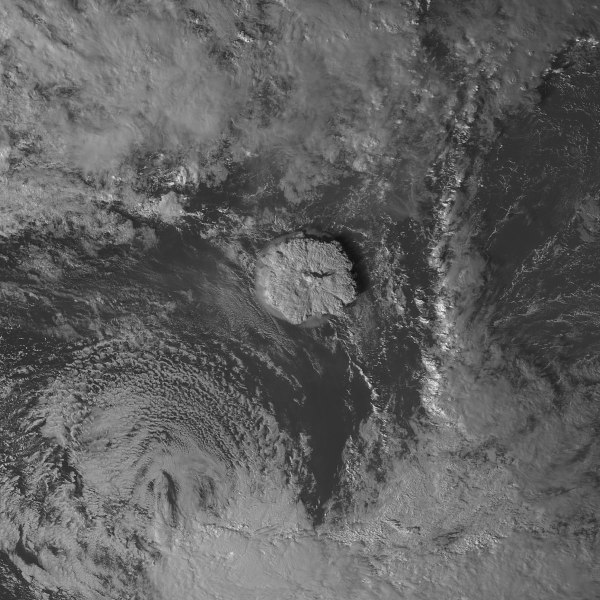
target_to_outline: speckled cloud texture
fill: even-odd
[[[266,308],[278,316],[294,324],[300,324],[326,316],[339,316],[343,314],[343,308],[356,299],[356,285],[352,275],[353,264],[345,253],[340,243],[334,240],[319,240],[298,234],[271,243],[260,253],[256,269],[257,291],[260,299],[264,301]]]
[[[397,600],[560,600],[590,600],[599,594],[600,361],[597,257],[600,252],[599,8],[589,0],[15,0],[0,3],[0,599],[5,600]],[[290,271],[312,272],[307,284],[331,284],[335,294],[293,307],[292,322],[317,312],[344,312],[317,328],[289,326],[265,311],[255,291],[255,264],[272,239],[311,226],[357,247],[370,284],[355,300],[345,258],[331,242],[317,270],[309,241],[291,241]]]

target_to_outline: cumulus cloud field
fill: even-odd
[[[448,0],[15,0],[0,7],[0,458],[0,593],[18,600],[312,598],[563,598],[589,600],[598,590],[598,443],[597,278],[593,267],[598,248],[597,83],[599,8],[590,1]],[[319,329],[291,329],[263,311],[254,296],[254,258],[269,239],[311,223],[344,235],[365,273],[365,290],[341,318]]]

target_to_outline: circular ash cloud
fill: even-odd
[[[340,243],[327,235],[310,236],[303,232],[296,232],[276,238],[260,252],[256,269],[256,289],[258,298],[270,313],[293,324],[317,325],[327,315],[340,315],[344,307],[351,303],[356,297],[357,291],[356,283],[352,274],[353,264]]]

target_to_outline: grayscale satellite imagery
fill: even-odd
[[[0,600],[600,600],[600,0],[0,0]]]

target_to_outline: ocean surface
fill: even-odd
[[[18,0],[0,5],[0,592],[1,600],[457,599],[594,599],[600,588],[600,402],[600,277],[596,263],[600,245],[600,7],[591,2],[492,0],[476,1],[238,0]],[[354,263],[359,297],[343,314],[317,327],[297,327],[268,315],[255,296],[254,270],[257,254],[272,238],[304,228],[328,232],[342,243]]]

